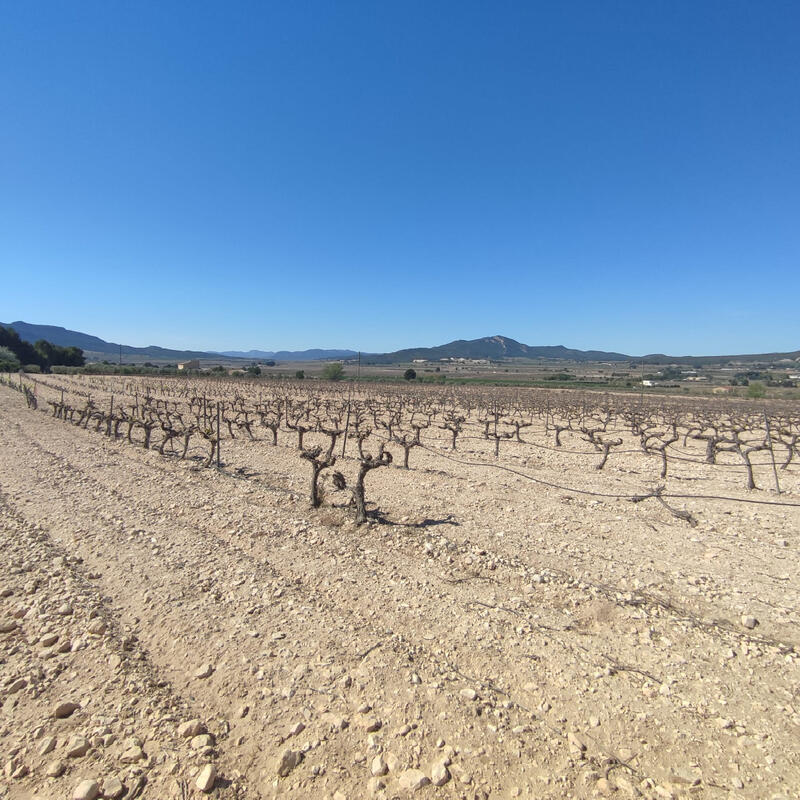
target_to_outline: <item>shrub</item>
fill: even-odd
[[[416,379],[417,375],[415,370],[409,367],[404,373],[404,380],[411,381]]]
[[[322,372],[322,377],[327,380],[336,381],[343,379],[345,372],[342,364],[337,362],[328,364],[325,366]]]
[[[19,370],[20,366],[20,361],[11,349],[5,346],[0,346],[0,372],[10,372]]]

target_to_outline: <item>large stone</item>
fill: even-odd
[[[120,779],[115,776],[104,781],[103,788],[103,797],[109,800],[117,800],[123,796],[126,792],[126,787]]]
[[[73,736],[67,745],[66,755],[71,758],[76,758],[83,757],[91,748],[91,744],[85,737],[79,736]]]
[[[59,719],[63,719],[71,716],[74,711],[79,709],[80,705],[76,703],[67,701],[69,702],[61,702],[56,705],[53,711],[53,716]]]
[[[416,769],[408,769],[399,776],[399,784],[401,788],[406,791],[416,791],[431,783],[430,779],[420,770]]]
[[[293,769],[302,761],[303,755],[300,751],[286,749],[282,754],[279,760],[277,768],[277,773],[279,777],[287,777]]]
[[[100,788],[97,782],[93,780],[83,780],[75,789],[72,796],[72,800],[96,800],[100,795]]]
[[[431,771],[431,782],[438,787],[445,785],[449,781],[451,777],[446,764],[444,760],[440,760],[433,765]]]
[[[49,777],[58,777],[62,775],[66,770],[66,766],[63,761],[57,760],[50,763],[47,767],[45,773]]]
[[[201,666],[196,670],[194,674],[195,678],[201,679],[205,679],[209,677],[213,674],[214,668],[210,663],[208,663]]]
[[[389,772],[389,768],[382,755],[377,755],[372,759],[370,770],[373,777],[380,777],[385,775]]]
[[[178,729],[178,734],[183,738],[192,738],[198,735],[205,733],[207,729],[204,723],[198,719],[193,719],[181,724]]]
[[[207,764],[200,772],[195,782],[197,788],[204,793],[208,793],[213,789],[217,775],[216,769],[213,764]]]
[[[125,764],[134,764],[146,757],[141,747],[135,746],[125,751],[120,757],[120,761]]]

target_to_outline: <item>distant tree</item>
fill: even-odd
[[[338,381],[344,378],[345,372],[342,364],[337,362],[328,364],[325,366],[322,372],[322,377],[327,380]]]
[[[268,367],[272,367],[276,366],[276,362],[273,360],[268,360],[264,362],[264,365]]]
[[[6,346],[0,346],[0,372],[7,372],[18,371],[20,367],[20,361],[14,352]]]
[[[257,376],[261,375],[261,368],[257,365],[251,365],[246,368],[245,372],[252,376]]]
[[[417,375],[415,370],[409,367],[404,373],[404,380],[411,381],[416,379]]]
[[[300,369],[302,370],[297,370],[295,373],[295,378],[298,379],[303,379],[305,378],[305,374],[304,370]]]
[[[765,397],[766,393],[766,389],[763,383],[756,381],[751,381],[748,386],[747,397],[757,399]]]
[[[17,332],[13,328],[0,326],[0,346],[5,346],[14,353],[21,364],[37,364],[40,366],[46,366],[46,361],[36,350],[30,343],[22,340]]]

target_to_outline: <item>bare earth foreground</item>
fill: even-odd
[[[288,438],[275,448],[238,440],[224,443],[222,472],[107,438],[27,408],[23,396],[2,385],[0,396],[0,798],[66,799],[77,797],[220,798],[510,798],[515,797],[790,798],[800,796],[799,507],[693,500],[684,504],[699,521],[694,529],[657,503],[592,498],[537,485],[511,473],[455,463],[415,449],[408,472],[394,466],[369,473],[367,497],[386,517],[357,528],[346,508],[308,509],[306,468]],[[616,454],[601,474],[593,454],[568,473],[546,450],[526,454],[519,469],[556,483],[622,493],[642,488],[641,458]],[[744,491],[741,475],[687,463],[668,482],[673,490],[776,501],[774,491]],[[797,465],[781,474],[785,502],[800,502]]]

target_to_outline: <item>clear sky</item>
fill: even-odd
[[[501,334],[529,343],[643,353],[700,354],[794,350],[800,341],[800,3],[760,1],[500,2],[197,2],[36,2],[7,0],[0,7],[0,320],[62,325],[126,344],[205,349],[344,347],[375,352]]]

